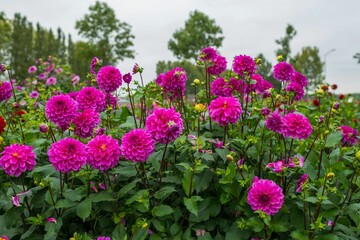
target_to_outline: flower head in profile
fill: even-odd
[[[35,160],[36,156],[32,146],[23,145],[17,144],[12,144],[12,145],[5,147],[1,154],[0,163],[1,168],[10,176],[19,177],[23,172],[28,171],[32,171],[37,162]]]
[[[136,63],[135,63],[132,70],[132,74],[135,75],[137,73],[142,73],[143,72],[143,68],[141,67]]]
[[[1,82],[0,80],[0,102],[9,100],[12,96],[12,88],[10,83],[8,82]]]
[[[230,123],[233,124],[239,119],[242,112],[242,109],[239,102],[237,98],[231,97],[219,97],[213,100],[212,100],[209,106],[209,114],[212,120],[217,122],[221,126],[226,126]]]
[[[286,62],[280,62],[274,66],[274,72],[273,74],[275,79],[276,79],[280,81],[285,81],[287,82],[292,81],[295,75],[295,71],[292,65]]]
[[[309,178],[308,174],[303,174],[300,178],[297,183],[296,190],[297,193],[301,192],[304,184],[309,180]]]
[[[116,68],[112,66],[105,66],[100,69],[97,75],[97,81],[100,89],[106,93],[110,93],[115,91],[116,90],[121,86],[122,82],[122,75],[119,69]]]
[[[79,171],[83,165],[85,165],[87,160],[87,156],[85,148],[85,145],[78,140],[71,138],[60,139],[58,142],[53,143],[48,151],[49,160],[54,168],[58,171],[65,173],[72,171]]]
[[[274,111],[271,115],[269,115],[265,121],[265,125],[268,129],[278,133],[282,133],[283,128],[283,124],[282,117],[279,113],[278,111]]]
[[[143,129],[134,129],[129,132],[123,136],[122,141],[122,143],[120,147],[121,152],[125,159],[126,159],[133,162],[143,162],[147,161],[148,157],[154,152],[155,146],[155,142],[153,139],[152,135],[150,133]]]
[[[79,91],[76,96],[77,106],[79,110],[92,109],[98,112],[102,112],[106,107],[105,94],[101,91],[93,87],[85,87]]]
[[[245,55],[239,55],[235,57],[233,61],[233,70],[234,72],[242,77],[246,76],[251,76],[256,70],[256,64],[254,60],[254,59],[249,56]]]
[[[124,73],[123,79],[125,83],[130,84],[130,83],[132,80],[132,75],[129,73],[125,74]]]
[[[76,117],[74,118],[73,123],[75,126],[74,133],[78,136],[82,138],[84,138],[91,137],[93,134],[93,130],[99,125],[101,121],[99,113],[95,111],[92,109],[86,109],[82,112],[78,113]]]
[[[77,108],[76,103],[70,96],[66,95],[57,95],[59,96],[54,96],[47,101],[45,108],[45,114],[48,119],[64,130],[68,128],[70,123],[74,118],[77,114]]]
[[[207,70],[209,74],[214,75],[219,75],[225,71],[227,66],[227,61],[225,57],[219,55],[215,55],[211,60],[211,66],[209,66]]]
[[[114,111],[117,107],[118,102],[118,98],[112,94],[108,93],[107,95],[106,93],[106,101],[108,104],[108,106],[111,106]]]
[[[92,167],[101,171],[105,171],[110,169],[116,166],[119,161],[120,156],[121,152],[120,151],[120,147],[117,140],[112,138],[111,136],[101,135],[89,141],[86,147],[88,162]]]
[[[184,129],[183,122],[182,118],[180,113],[176,112],[174,108],[167,109],[165,108],[155,108],[151,115],[146,119],[145,129],[151,134],[156,141],[165,144],[173,141],[177,139],[180,135]]]
[[[258,179],[256,178],[253,182],[251,187],[248,193],[247,199],[248,203],[255,212],[259,210],[264,212],[268,215],[275,215],[281,208],[284,202],[284,196],[281,189],[274,181],[265,179]]]
[[[30,66],[28,69],[28,73],[31,74],[36,72],[37,71],[37,67],[34,65],[35,66]]]
[[[341,140],[342,146],[348,146],[350,147],[356,144],[357,140],[358,132],[357,130],[352,128],[349,126],[340,126],[340,130],[342,131],[342,138]]]
[[[313,129],[308,119],[304,116],[300,114],[296,113],[290,113],[285,115],[282,119],[283,125],[283,129],[282,133],[285,138],[300,139],[307,139],[311,134]]]

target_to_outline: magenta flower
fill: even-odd
[[[51,217],[49,217],[48,219],[47,217],[47,222],[50,223],[50,222],[53,223],[57,223],[57,220],[55,218]]]
[[[176,67],[164,74],[166,75],[160,74],[156,81],[157,84],[164,89],[165,93],[169,96],[170,99],[178,98],[183,96],[185,91],[185,84],[187,80],[186,72],[181,68],[177,67]]]
[[[309,179],[308,174],[303,174],[300,179],[299,179],[297,183],[296,192],[298,193],[302,191],[302,187]]]
[[[77,98],[78,92],[76,91],[72,91],[66,94],[72,98],[72,99],[76,101],[76,96]]]
[[[244,82],[243,80],[234,78],[230,78],[229,80],[233,90],[232,94],[234,95],[237,92],[241,94],[243,94],[246,87]]]
[[[92,74],[93,74],[97,73],[95,71],[97,67],[101,66],[101,60],[99,58],[95,57],[93,57],[90,67],[90,70]]]
[[[215,55],[211,60],[211,66],[209,66],[207,70],[209,74],[214,75],[219,75],[225,71],[227,66],[227,62],[225,57],[219,55]]]
[[[29,97],[33,99],[36,99],[41,95],[36,91],[35,90],[33,91],[29,94]]]
[[[74,133],[78,136],[82,138],[84,138],[91,137],[93,134],[93,130],[99,125],[101,121],[99,113],[95,111],[92,109],[86,109],[82,112],[77,114],[78,115],[74,118],[73,123],[75,126]]]
[[[129,132],[123,136],[122,141],[120,148],[122,154],[125,158],[126,159],[133,162],[143,162],[147,161],[148,157],[154,152],[155,146],[155,142],[152,137],[150,133],[143,129],[134,129]]]
[[[266,117],[267,116],[271,113],[271,110],[269,108],[265,107],[261,109],[261,114]]]
[[[283,124],[282,117],[278,112],[279,111],[275,111],[269,116],[267,118],[265,122],[265,126],[269,129],[273,131],[278,133],[282,133],[283,128]]]
[[[121,86],[122,82],[122,75],[119,69],[116,68],[112,66],[105,66],[100,69],[97,75],[97,81],[100,88],[102,90],[106,93],[110,93],[116,90]]]
[[[276,79],[280,81],[288,81],[286,82],[293,80],[293,79],[295,75],[295,71],[292,65],[286,62],[280,62],[274,66],[274,72],[273,74],[275,79]]]
[[[135,75],[137,73],[142,73],[143,72],[143,68],[142,68],[136,63],[135,63],[132,70],[132,74]]]
[[[308,81],[306,77],[300,73],[299,72],[295,72],[294,79],[293,77],[292,81],[298,83],[300,86],[305,87],[308,85]]]
[[[66,95],[60,95],[58,96],[54,96],[47,101],[45,108],[45,114],[48,119],[64,130],[68,128],[70,123],[74,118],[77,114],[77,108],[76,103],[70,96]]]
[[[8,82],[1,82],[0,80],[0,102],[9,100],[12,96],[12,88],[10,83]]]
[[[299,84],[297,82],[291,81],[289,85],[286,87],[286,91],[290,92],[294,92],[295,96],[294,94],[294,100],[298,101],[302,99],[304,97],[305,93],[303,87]]]
[[[125,83],[130,84],[130,83],[132,80],[132,75],[129,73],[125,74],[124,73],[123,79]]]
[[[80,77],[77,75],[72,75],[71,80],[73,86],[74,84],[74,86],[80,81]]]
[[[104,236],[100,236],[96,239],[99,240],[111,240],[111,238],[109,237]]]
[[[231,97],[219,97],[214,100],[212,100],[208,108],[209,108],[209,114],[212,120],[217,122],[221,126],[227,126],[229,122],[230,123],[233,124],[239,119],[242,112],[242,109],[239,102],[237,98]]]
[[[231,84],[232,83],[228,81],[223,78],[216,78],[211,84],[211,94],[217,96],[228,97],[233,96],[233,88]]]
[[[340,130],[342,131],[342,135],[343,135],[341,140],[342,146],[348,146],[350,147],[354,145],[357,141],[358,132],[357,130],[352,128],[349,126],[340,126]]]
[[[120,153],[120,147],[117,140],[112,138],[111,136],[102,135],[96,137],[88,142],[86,146],[87,156],[88,157],[87,161],[92,167],[101,171],[105,171],[116,166],[119,161]]]
[[[19,196],[17,194],[14,196],[12,196],[12,201],[14,206],[18,207],[22,206],[21,205],[19,201]],[[1,237],[0,239],[1,240]]]
[[[116,109],[118,100],[117,97],[116,97],[112,94],[108,94],[110,93],[106,94],[106,101],[108,106],[111,106],[114,111]]]
[[[248,203],[254,211],[260,210],[264,212],[268,215],[275,215],[281,208],[284,202],[284,196],[281,189],[274,181],[265,179],[256,179],[253,182],[251,187],[248,193],[248,198],[247,196]]]
[[[49,73],[41,73],[38,75],[38,79],[41,80],[43,80],[47,78],[47,74]]]
[[[45,133],[49,131],[48,125],[43,123],[41,125],[40,123],[39,130],[40,132]]]
[[[105,94],[99,90],[93,87],[85,87],[79,91],[76,96],[77,106],[79,110],[92,109],[98,112],[102,112],[106,107]]]
[[[199,60],[205,61],[206,60],[210,60],[217,56],[218,55],[216,50],[214,48],[210,47],[205,47],[207,48],[202,49],[202,51],[201,51],[199,56]]]
[[[184,128],[182,119],[180,113],[176,112],[174,108],[167,109],[165,108],[155,108],[151,115],[146,119],[145,127],[148,133],[150,133],[156,141],[165,144],[173,141],[177,139],[182,132]]]
[[[48,151],[49,160],[54,168],[59,171],[66,173],[72,171],[79,171],[83,165],[85,165],[87,160],[87,156],[85,148],[85,145],[78,140],[71,138],[60,139],[58,142],[53,143]]]
[[[239,75],[243,77],[246,76],[251,76],[256,70],[256,65],[254,60],[250,56],[244,55],[238,55],[240,56],[236,56],[233,61],[233,71]]]
[[[283,129],[282,133],[285,138],[289,137],[293,139],[307,139],[311,134],[313,129],[308,119],[304,116],[300,114],[294,113],[289,113],[282,118],[283,125]]]
[[[48,79],[47,77],[46,84],[48,86],[55,85],[57,83],[57,79],[54,77],[49,77]]]
[[[31,74],[36,72],[37,71],[37,67],[36,66],[32,66],[28,68],[28,73]]]
[[[277,162],[268,163],[266,166],[266,168],[270,168],[276,173],[282,172],[285,167],[286,169],[286,164],[285,166],[283,161],[275,161]]]
[[[37,162],[35,160],[36,156],[31,145],[29,146],[17,144],[12,144],[9,146],[5,147],[1,154],[0,163],[1,168],[10,176],[19,177],[23,172],[28,171],[32,171]]]

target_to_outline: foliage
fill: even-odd
[[[291,50],[290,43],[292,39],[296,36],[297,32],[293,26],[289,24],[288,24],[285,31],[285,36],[275,41],[279,46],[279,50],[278,48],[275,52],[276,56],[282,56],[285,62],[286,61],[290,59]]]

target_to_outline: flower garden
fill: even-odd
[[[231,62],[232,70],[227,70],[227,60],[210,46],[199,53],[198,66],[204,73],[204,79],[188,79],[185,71],[178,67],[159,75],[156,80],[145,85],[142,76],[143,68],[136,63],[130,74],[111,66],[101,66],[101,60],[95,57],[91,63],[87,80],[83,80],[71,72],[69,66],[61,65],[56,58],[38,59],[28,70],[29,76],[23,81],[13,80],[10,73],[11,66],[1,65],[0,106],[0,239],[70,239],[74,240],[100,239],[113,240],[164,239],[319,239],[360,239],[360,181],[359,174],[360,152],[358,134],[359,100],[352,96],[336,94],[337,85],[321,84],[312,94],[306,93],[307,78],[281,59],[273,68],[274,77],[280,84],[276,87],[256,72],[261,61],[246,55],[237,55]],[[194,98],[184,98],[186,81],[191,81],[196,93]]]

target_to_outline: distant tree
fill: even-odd
[[[360,53],[357,53],[353,56],[356,60],[357,58],[358,63],[360,63]]]
[[[217,48],[221,46],[224,38],[221,34],[222,34],[222,30],[220,26],[217,26],[214,19],[210,19],[208,16],[203,13],[198,11],[190,12],[190,17],[185,23],[185,27],[178,30],[174,33],[172,38],[168,43],[168,47],[178,59],[184,60],[185,59],[197,59],[198,54],[204,47],[212,46]]]
[[[10,64],[8,63],[10,63],[11,53],[10,55],[11,43],[12,25],[9,19],[7,19],[5,13],[1,12],[0,13],[0,59],[0,63]]]
[[[297,32],[293,26],[289,24],[288,24],[286,28],[285,35],[284,37],[279,39],[275,41],[279,46],[279,50],[278,48],[275,52],[277,57],[281,55],[283,57],[284,61],[288,61],[290,58],[291,51],[290,44],[291,40],[294,38],[297,33]]]
[[[75,27],[78,31],[78,34],[83,37],[95,48],[90,51],[95,50],[96,56],[102,59],[104,65],[110,64],[114,64],[119,60],[123,60],[126,58],[134,58],[134,50],[132,49],[134,36],[131,32],[131,26],[125,22],[121,22],[116,18],[114,10],[107,5],[106,3],[97,1],[94,5],[89,7],[90,13],[85,15],[81,20],[77,21]]]

